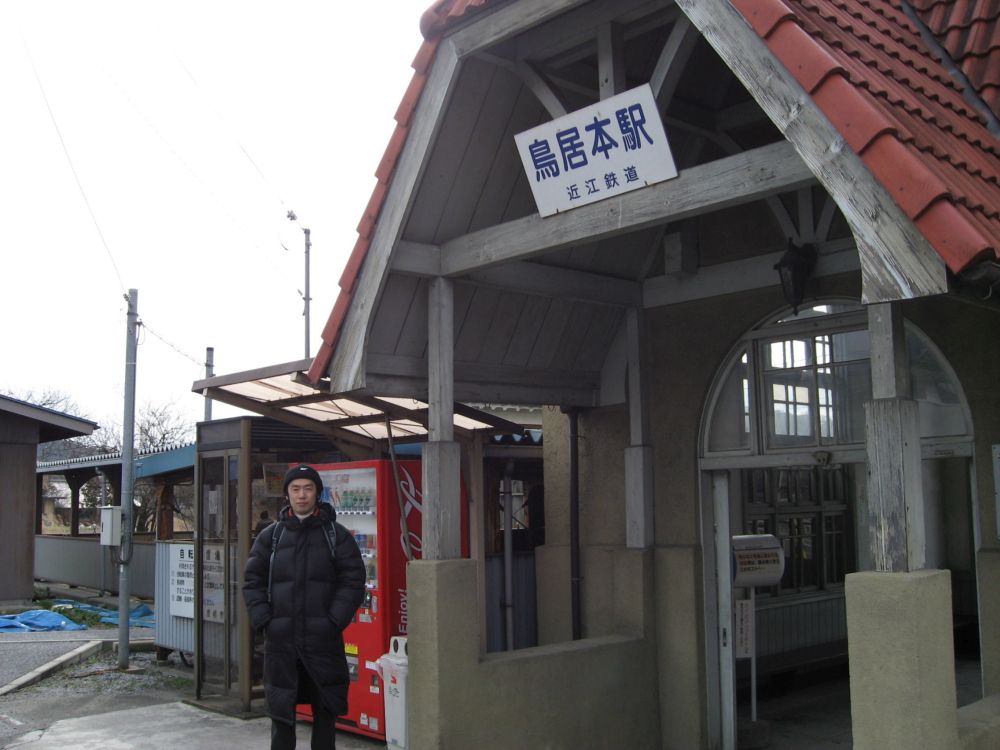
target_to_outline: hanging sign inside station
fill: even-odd
[[[772,534],[760,534],[758,535],[737,535],[732,538],[733,585],[737,587],[771,586],[779,584],[784,571],[784,554],[780,541]]]
[[[669,145],[650,86],[645,84],[516,135],[515,140],[540,215],[544,217],[616,196],[675,177],[677,172]]]

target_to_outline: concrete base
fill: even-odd
[[[853,739],[855,750],[911,750],[916,747],[949,750],[958,746],[955,675],[952,629],[950,572],[926,570],[910,573],[858,573],[847,576],[846,587]]]
[[[621,573],[623,591],[615,591],[615,605],[630,613],[617,624],[626,632],[502,653],[481,654],[476,602],[476,562],[471,560],[413,561],[406,567],[409,596],[408,747],[413,750],[544,748],[626,748],[633,750],[653,750],[660,747],[654,642],[641,634],[650,630],[642,596],[651,586],[647,579],[652,566],[650,552],[621,551],[616,571]]]
[[[763,750],[771,745],[771,727],[770,722],[762,720],[753,721],[749,720],[738,722],[737,733],[737,747],[741,750]]]

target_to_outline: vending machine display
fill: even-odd
[[[343,633],[351,678],[348,714],[338,718],[338,728],[383,740],[386,736],[383,688],[377,665],[378,658],[388,652],[391,636],[406,636],[408,627],[406,573],[407,560],[421,558],[422,511],[421,464],[420,460],[400,460],[396,462],[376,460],[350,463],[312,465],[320,474],[324,487],[321,501],[331,503],[336,511],[338,522],[350,530],[358,543],[367,569],[365,598],[354,619]],[[311,718],[311,707],[301,704],[297,709],[302,718]],[[463,554],[467,554],[467,541],[463,541]],[[461,517],[466,516],[464,500]]]

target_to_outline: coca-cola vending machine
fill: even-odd
[[[407,559],[421,559],[422,509],[421,460],[396,460],[396,470],[388,459],[345,463],[312,465],[320,474],[324,487],[321,501],[331,503],[336,510],[338,522],[351,530],[361,550],[367,570],[365,598],[353,621],[343,633],[351,681],[349,692],[349,713],[337,719],[337,728],[385,740],[385,726],[383,685],[377,669],[377,659],[388,652],[391,636],[408,634],[408,607],[406,577]],[[307,704],[298,706],[300,718],[311,719],[311,707]],[[463,531],[466,527],[466,511],[463,492],[461,515]],[[462,553],[467,556],[467,535],[463,532]]]

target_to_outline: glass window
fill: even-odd
[[[736,358],[719,388],[719,395],[714,406],[709,434],[709,451],[728,451],[750,448],[750,401],[747,352],[744,348],[741,355]]]
[[[956,379],[932,345],[920,334],[908,328],[906,337],[908,361],[910,368],[913,397],[918,403],[920,431],[921,437],[965,435],[970,432]]]
[[[837,466],[752,469],[742,471],[744,533],[755,534],[774,533],[781,543],[785,558],[785,569],[779,585],[770,589],[770,596],[776,596],[837,588],[843,585],[845,575],[853,570],[852,558],[848,550],[849,537],[846,532],[853,504],[850,492],[853,482],[849,475],[857,469],[852,466]]]
[[[871,399],[870,343],[865,316],[856,315],[865,308],[852,302],[818,304],[792,315],[786,313],[776,316],[763,327],[771,336],[748,336],[748,342],[757,339],[752,350],[745,346],[738,351],[717,389],[706,444],[709,453],[751,450],[751,435],[758,429],[767,451],[863,444],[865,437],[864,403]],[[918,402],[921,437],[963,436],[971,433],[958,381],[936,348],[916,328],[906,326],[906,343],[914,399]],[[830,323],[848,330],[816,331],[822,326],[817,320],[808,334],[799,332],[780,335],[780,329],[804,320],[837,315]],[[751,373],[751,361],[758,363]]]

